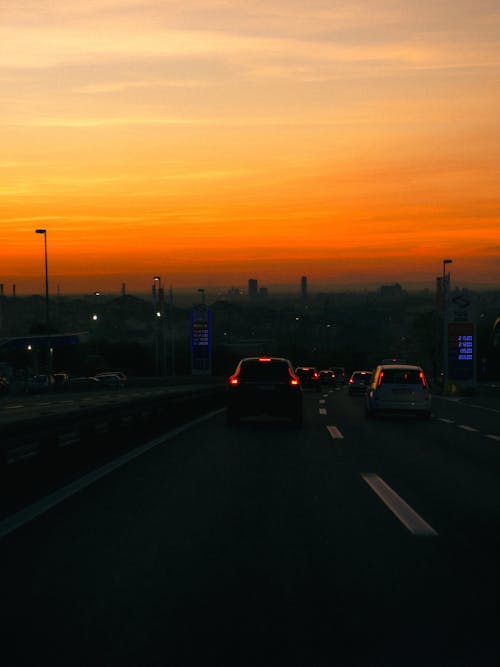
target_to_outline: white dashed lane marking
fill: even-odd
[[[470,432],[478,432],[478,429],[467,425],[458,425],[458,428]]]
[[[438,418],[439,421],[449,424],[453,424],[454,422],[455,421],[450,419],[444,418]]]
[[[343,439],[344,436],[342,434],[336,426],[330,425],[331,426],[327,426],[327,429],[333,439]]]
[[[319,408],[319,414],[324,415],[328,414],[327,413],[327,410],[324,408]]]
[[[361,475],[364,480],[374,492],[399,520],[412,534],[419,536],[436,536],[439,534],[418,514],[381,478],[377,475],[372,473],[367,473]]]
[[[496,441],[500,441],[500,436],[492,434],[486,434],[485,437],[489,439],[495,440]]]

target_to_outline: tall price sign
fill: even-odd
[[[203,375],[207,375],[211,374],[211,342],[210,319],[210,311],[204,304],[200,304],[193,307],[191,315],[191,346],[192,368],[192,374]]]

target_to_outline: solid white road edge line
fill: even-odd
[[[361,476],[377,495],[399,520],[412,534],[420,536],[436,536],[439,534],[419,515],[390,487],[378,475],[371,473],[362,473]]]
[[[21,527],[45,513],[68,498],[96,482],[127,463],[154,448],[172,439],[193,427],[223,412],[224,408],[207,414],[172,430],[158,437],[99,468],[88,473],[80,478],[43,498],[20,511],[0,521],[0,540]]]
[[[342,434],[336,426],[330,425],[332,426],[327,426],[327,429],[333,439],[343,439],[344,436]]]

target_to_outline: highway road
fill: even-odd
[[[492,406],[434,397],[432,420],[425,422],[406,417],[365,420],[362,399],[332,388],[321,393],[305,392],[305,423],[302,429],[270,419],[249,419],[237,427],[228,427],[222,410],[175,429],[100,472],[94,472],[0,523],[2,663],[6,667],[22,665],[257,665],[482,666],[499,665],[500,649],[498,598],[500,578],[500,410]]]

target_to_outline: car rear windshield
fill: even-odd
[[[353,376],[353,380],[360,382],[364,382],[369,383],[371,379],[371,373],[354,373]],[[385,373],[384,376],[385,378]]]
[[[415,369],[406,369],[391,368],[385,369],[381,372],[381,380],[380,384],[402,384],[421,385],[422,381],[420,377],[420,371]]]
[[[275,380],[290,379],[289,367],[288,364],[282,361],[263,361],[253,360],[242,363],[239,372],[239,378],[253,380]]]

